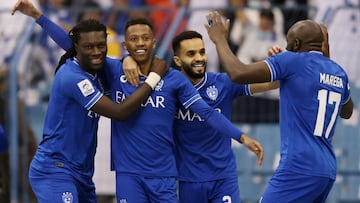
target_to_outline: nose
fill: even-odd
[[[195,60],[197,61],[201,61],[205,60],[206,55],[205,57],[205,55],[200,53],[196,53],[195,56]]]
[[[141,46],[145,44],[144,40],[141,38],[139,38],[136,42],[137,47],[138,46]]]

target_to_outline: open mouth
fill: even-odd
[[[205,68],[205,63],[196,63],[192,65],[192,69],[195,71],[203,71]]]

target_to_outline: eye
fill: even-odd
[[[143,39],[145,41],[149,41],[150,39],[150,37],[148,36],[144,36]]]
[[[188,53],[187,51],[187,56],[191,57],[195,55],[195,52],[193,51],[189,51]]]
[[[135,37],[130,37],[129,41],[130,40],[132,42],[136,42],[137,40],[137,38]]]

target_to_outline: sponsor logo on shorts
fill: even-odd
[[[62,195],[62,197],[63,203],[73,203],[73,196],[71,192],[64,192]]]

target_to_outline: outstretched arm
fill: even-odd
[[[14,6],[11,14],[14,15],[16,11],[18,11],[22,13],[35,19],[37,24],[39,24],[42,28],[60,47],[66,51],[70,49],[72,45],[71,41],[66,31],[59,26],[53,22],[48,18],[28,0],[18,0],[16,4]]]
[[[221,63],[225,70],[233,81],[242,84],[247,84],[263,82],[269,82],[271,79],[271,74],[267,64],[263,61],[250,64],[245,64],[238,59],[232,52],[228,44],[227,39],[227,35],[230,21],[228,19],[224,25],[221,15],[217,12],[211,12],[207,17],[208,21],[212,23],[209,25],[205,25],[207,31],[210,38],[214,43],[216,47]]]

